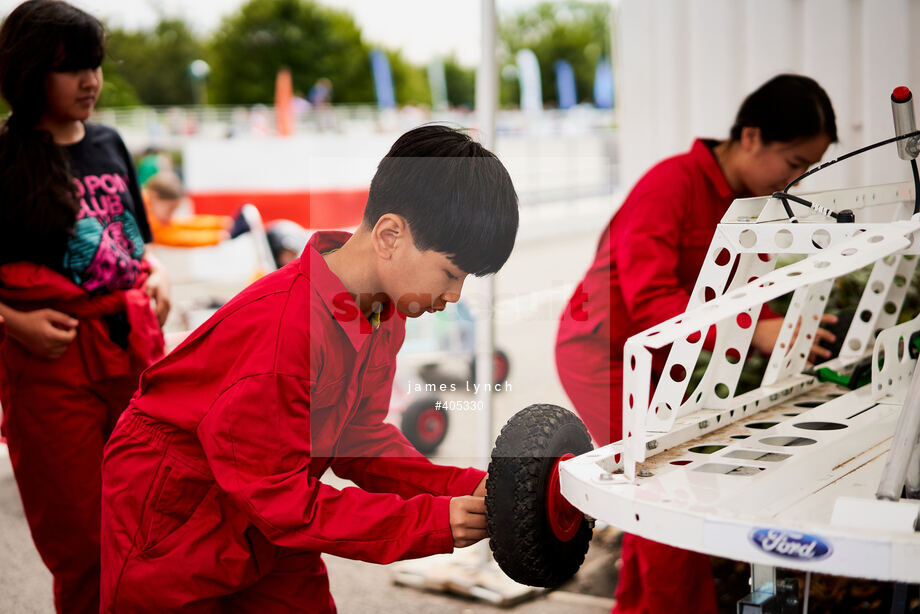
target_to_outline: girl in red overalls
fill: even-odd
[[[603,445],[622,438],[623,348],[627,338],[684,312],[717,224],[735,198],[768,195],[780,190],[822,157],[829,144],[837,140],[834,110],[827,95],[814,80],[798,75],[779,75],[766,83],[744,100],[727,141],[696,140],[689,152],[662,161],[640,179],[601,235],[595,260],[564,310],[557,336],[556,361],[559,377],[571,401],[597,443]],[[620,614],[716,613],[716,603],[709,557],[629,535],[624,536],[622,562],[614,612]],[[770,354],[783,321],[765,307],[751,342],[758,351]],[[830,356],[827,350],[815,344],[811,358]],[[833,340],[833,335],[821,328],[816,340]]]
[[[99,612],[99,547],[102,450],[108,435],[137,386],[140,371],[163,353],[161,325],[168,311],[168,288],[161,272],[144,259],[145,243],[151,238],[132,160],[118,134],[108,127],[87,123],[103,83],[100,66],[104,53],[105,33],[100,21],[63,1],[31,0],[16,7],[0,28],[0,91],[13,112],[0,127],[0,318],[6,331],[0,337],[0,404],[3,410],[2,427],[26,516],[38,551],[53,575],[55,603],[59,612]]]

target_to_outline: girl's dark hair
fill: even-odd
[[[64,150],[54,143],[50,134],[35,127],[47,109],[45,85],[47,73],[92,69],[100,66],[105,52],[105,31],[98,19],[63,1],[51,0],[30,0],[21,4],[8,15],[0,29],[0,92],[11,108],[11,114],[0,127],[0,229],[5,228],[0,241],[0,263],[16,259],[33,261],[59,268],[78,209],[75,189]],[[42,236],[44,245],[34,245],[29,237]]]
[[[518,200],[509,174],[497,157],[463,132],[441,125],[426,125],[408,132],[400,137],[380,163],[372,181],[363,221],[371,229],[385,213],[395,213],[407,219],[416,247],[422,251],[431,249],[448,255],[452,263],[467,273],[480,276],[497,272],[504,264],[512,251],[518,226]]]
[[[791,74],[781,74],[769,80],[748,96],[741,105],[730,133],[730,140],[739,141],[744,127],[756,127],[760,129],[762,142],[766,144],[773,142],[787,142],[815,137],[821,134],[827,135],[832,143],[838,141],[834,110],[829,97],[817,82],[808,77]]]

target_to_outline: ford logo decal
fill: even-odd
[[[750,535],[750,539],[756,547],[767,553],[790,559],[813,561],[819,560],[829,557],[834,551],[829,543],[816,536],[774,529],[754,529]]]

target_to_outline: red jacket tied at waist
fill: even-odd
[[[47,267],[27,262],[18,262],[0,266],[0,301],[17,310],[26,311],[48,308],[65,313],[81,321],[75,343],[77,343],[91,381],[99,381],[128,375],[132,369],[132,364],[145,366],[162,357],[164,350],[164,337],[143,287],[150,272],[147,263],[134,289],[114,291],[103,295],[94,296],[62,275]],[[101,316],[122,313],[126,314],[130,327],[126,361],[125,351],[110,339],[108,328]],[[4,375],[0,372],[0,393]],[[0,333],[0,349],[4,336]]]

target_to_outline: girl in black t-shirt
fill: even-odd
[[[57,611],[97,612],[99,607],[99,546],[101,466],[104,442],[137,386],[139,372],[163,353],[160,327],[169,309],[168,282],[158,266],[143,257],[150,233],[131,158],[115,130],[87,123],[102,86],[101,62],[105,52],[105,32],[100,21],[63,1],[29,0],[10,13],[0,29],[0,92],[13,112],[0,127],[0,329],[0,388],[2,427],[33,539],[53,578]]]

